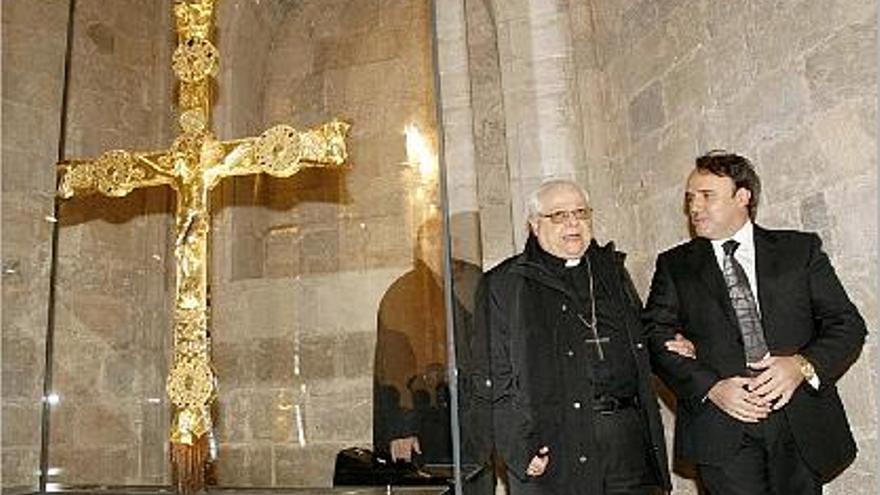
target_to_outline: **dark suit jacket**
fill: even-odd
[[[799,387],[788,404],[782,409],[800,451],[808,465],[826,481],[841,471],[855,458],[856,448],[835,383],[857,357],[866,335],[865,322],[846,294],[815,234],[790,231],[771,231],[755,226],[754,235],[759,302],[766,340],[772,355],[802,354],[813,364],[822,384],[817,391],[805,382]],[[718,263],[708,239],[696,238],[659,255],[645,314],[655,371],[678,397],[675,450],[677,455],[694,463],[720,464],[739,447],[744,425],[722,411],[705,397],[712,386],[721,379],[746,373],[742,339]],[[697,346],[696,360],[683,358],[665,350],[664,344],[678,329]]]

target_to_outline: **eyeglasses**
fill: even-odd
[[[552,223],[557,224],[561,224],[567,221],[572,216],[576,219],[581,221],[589,219],[592,211],[590,208],[580,208],[573,210],[560,210],[552,212],[548,214],[540,214],[541,217],[545,218],[549,218]]]

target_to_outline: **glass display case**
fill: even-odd
[[[347,138],[348,159],[343,167],[305,168],[287,178],[256,174],[225,178],[214,187],[200,216],[211,229],[205,246],[207,341],[215,390],[210,404],[205,481],[212,489],[295,489],[310,493],[326,493],[334,485],[378,484],[389,490],[442,492],[476,468],[461,448],[458,380],[456,343],[472,320],[474,294],[481,274],[478,249],[467,249],[480,237],[476,222],[464,214],[449,214],[440,155],[431,2],[261,1],[224,1],[216,5],[216,44],[220,65],[210,92],[213,134],[221,141],[247,139],[281,123],[303,131],[337,118],[351,125]],[[48,330],[39,458],[29,460],[34,489],[81,491],[168,491],[175,481],[169,457],[175,406],[169,398],[168,379],[179,344],[175,326],[181,271],[181,214],[174,206],[182,199],[178,188],[148,184],[120,197],[77,195],[57,202]],[[77,0],[71,14],[63,132],[64,158],[95,158],[111,148],[157,154],[177,145],[181,94],[171,70],[178,43],[171,6],[159,10],[156,3]],[[412,457],[412,463],[380,476],[358,464]],[[340,477],[339,462],[349,462],[354,478]],[[345,493],[374,493],[377,489],[363,488]]]

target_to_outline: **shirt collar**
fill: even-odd
[[[721,250],[723,252],[722,245],[728,240],[736,240],[739,244],[738,253],[740,250],[749,251],[753,250],[754,243],[754,226],[750,219],[745,222],[745,223],[734,235],[729,238],[711,241],[713,248],[717,251]]]

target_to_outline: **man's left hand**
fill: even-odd
[[[788,403],[797,387],[805,380],[801,372],[799,364],[795,357],[789,356],[769,356],[758,362],[748,364],[751,369],[762,371],[759,375],[753,378],[748,389],[763,398],[767,404],[772,404],[773,410],[779,410]]]

